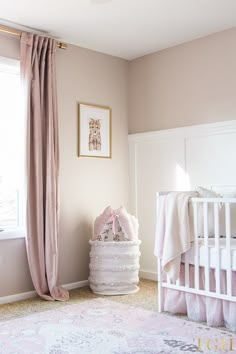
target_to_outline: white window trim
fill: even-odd
[[[17,74],[18,76],[20,65],[20,60],[18,59],[14,59],[6,57],[4,57],[0,56],[1,68],[4,69],[4,72],[8,72],[12,74]]]
[[[24,213],[25,211],[23,207],[25,204],[25,200],[23,195],[19,195],[19,202],[21,206],[19,217],[19,227],[14,228],[0,229],[0,241],[2,240],[6,240],[24,238],[26,237],[26,228],[23,226],[25,225],[24,220]],[[19,74],[20,63],[20,59],[14,59],[0,56],[1,68],[2,69],[6,72],[13,74]]]
[[[8,240],[12,239],[25,238],[26,236],[26,231],[24,229],[20,228],[15,228],[17,229],[9,229],[1,231],[0,232],[0,241],[3,240]]]

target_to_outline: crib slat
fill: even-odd
[[[208,291],[209,291],[209,252],[208,238],[209,234],[208,229],[208,203],[206,202],[203,203],[204,227],[204,237],[205,255],[205,277],[205,290]]]
[[[232,296],[232,279],[231,260],[231,236],[230,217],[230,205],[229,203],[225,203],[225,214],[226,232],[226,248],[227,266],[227,295]]]
[[[185,287],[189,288],[189,261],[188,252],[186,252],[184,256],[185,262]]]
[[[194,274],[194,285],[195,289],[199,290],[199,251],[198,232],[198,205],[195,201],[193,204],[194,220],[194,237],[195,249]]]
[[[215,276],[216,286],[216,293],[220,294],[220,260],[220,253],[219,234],[219,205],[218,203],[214,203],[214,222],[215,240],[216,259],[216,262]]]

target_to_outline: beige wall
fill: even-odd
[[[88,241],[92,234],[93,219],[109,204],[116,208],[123,204],[128,208],[129,193],[128,184],[128,141],[127,136],[128,132],[127,113],[127,79],[128,63],[123,60],[92,51],[73,46],[67,51],[58,51],[57,57],[58,97],[60,129],[60,151],[61,161],[60,170],[61,178],[60,182],[61,188],[61,247],[60,268],[61,280],[62,284],[88,279],[88,258],[89,248]],[[110,106],[112,110],[112,159],[82,158],[77,157],[77,102],[84,102]]]
[[[57,76],[60,136],[60,199],[61,206],[60,225],[60,283],[66,284],[88,279],[89,248],[88,241],[92,234],[93,219],[109,204],[116,208],[122,205],[129,207],[128,183],[127,98],[127,76],[128,65],[126,61],[92,51],[76,47],[70,46],[67,51],[57,50]],[[84,102],[110,106],[112,110],[112,159],[77,158],[77,102]],[[28,268],[24,239],[0,240],[0,296],[5,296],[33,290]],[[19,40],[11,37],[0,36],[0,55],[19,59]]]
[[[139,58],[129,63],[129,133],[136,133],[206,123],[236,119],[236,28],[223,32]]]

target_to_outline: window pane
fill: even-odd
[[[20,104],[20,87],[19,62],[11,60],[2,60],[0,59],[0,228],[6,229],[19,227],[22,226],[21,209],[21,205],[24,165],[24,128]]]

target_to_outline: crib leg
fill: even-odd
[[[158,282],[158,312],[162,312],[162,308],[163,304],[162,305],[163,300],[163,296],[162,291],[163,293],[162,284],[162,279],[161,264],[161,260],[162,259],[158,258],[157,266]]]

